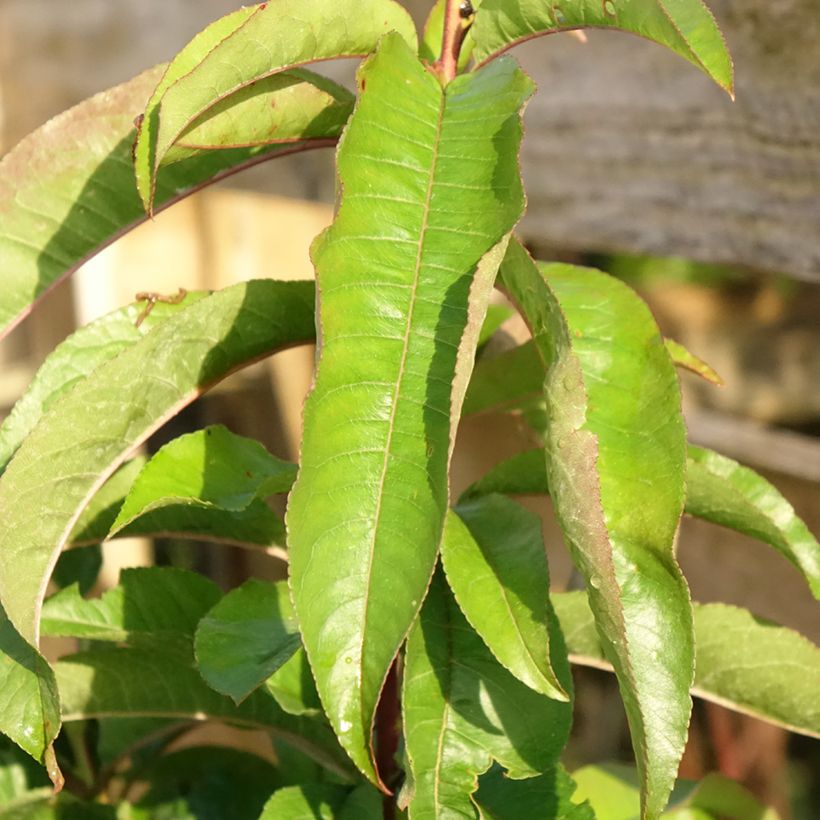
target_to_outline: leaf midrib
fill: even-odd
[[[418,244],[410,302],[406,323],[398,377],[393,393],[393,400],[388,425],[388,433],[381,473],[378,484],[377,504],[374,519],[374,525],[370,542],[364,608],[361,648],[359,659],[360,680],[365,680],[364,671],[365,647],[369,633],[367,626],[372,583],[375,546],[380,526],[384,489],[392,447],[393,436],[395,429],[395,420],[405,373],[411,332],[414,317],[425,242],[428,230],[432,196],[438,164],[442,129],[447,99],[446,91],[442,90],[433,145],[433,154],[425,197],[422,224]],[[375,710],[370,720],[365,713],[364,697],[359,702],[361,723],[370,726],[372,737],[372,725],[375,718]],[[421,605],[421,599],[417,606],[417,612]],[[368,738],[369,746],[372,741]]]

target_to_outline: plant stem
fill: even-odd
[[[444,86],[456,76],[459,55],[465,32],[462,22],[461,9],[461,0],[447,0],[445,8],[441,54],[434,66],[442,79]]]

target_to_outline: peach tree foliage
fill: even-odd
[[[819,544],[775,489],[754,472],[716,453],[686,445],[676,364],[713,378],[709,366],[661,335],[647,307],[629,287],[597,270],[534,261],[513,233],[526,207],[519,166],[523,110],[536,87],[509,52],[519,42],[562,31],[610,26],[668,46],[732,94],[732,65],[718,28],[701,0],[493,0],[435,3],[420,38],[407,12],[393,0],[275,0],[235,11],[203,30],[172,60],[67,111],[21,142],[0,162],[0,326],[6,334],[79,265],[118,236],[192,191],[248,166],[299,151],[337,146],[337,217],[311,246],[317,284],[261,280],[145,305],[131,304],[80,329],[54,350],[0,429],[0,729],[13,743],[2,749],[0,799],[20,810],[113,817],[117,800],[135,816],[189,816],[201,799],[237,817],[607,818],[605,771],[582,768],[575,783],[560,761],[573,718],[570,661],[614,670],[628,719],[637,767],[628,810],[643,817],[739,815],[753,798],[722,781],[680,788],[667,808],[687,736],[692,693],[812,736],[820,734],[820,652],[802,637],[732,606],[692,604],[673,543],[683,512],[756,536],[794,563],[820,596]],[[282,462],[257,443],[215,425],[173,440],[148,461],[136,453],[152,433],[227,374],[284,348],[317,341],[315,383],[306,401],[299,465]],[[170,533],[275,552],[288,560],[288,583],[251,580],[225,594],[204,576],[174,568],[132,569],[99,598],[89,597],[103,540]],[[544,445],[501,463],[457,499],[450,494],[449,464],[459,418],[493,407],[524,414]],[[539,520],[511,497],[548,493],[586,592],[552,593]],[[277,751],[276,762],[233,749],[166,748],[198,720],[269,730]],[[503,289],[531,328],[532,341],[494,359],[483,350],[499,319],[487,309],[494,286]],[[360,59],[356,95],[313,70],[338,56]],[[81,650],[49,664],[39,649],[42,636],[78,638]],[[130,808],[122,781],[149,784]],[[284,522],[266,502],[273,494],[288,494]]]

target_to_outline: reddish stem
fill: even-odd
[[[444,85],[450,82],[456,76],[459,55],[465,32],[462,22],[461,5],[460,0],[447,0],[444,15],[444,22],[441,55],[433,66],[441,77]]]

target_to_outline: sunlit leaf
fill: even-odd
[[[611,28],[627,31],[666,46],[695,65],[729,93],[733,95],[733,67],[723,37],[711,13],[701,0],[556,0],[552,2],[533,2],[529,0],[482,0],[477,12],[472,32],[476,45],[474,57],[480,65],[519,42],[554,32],[593,27]]]
[[[196,630],[195,649],[198,667],[205,681],[214,689],[229,696],[238,703],[287,662],[301,645],[298,629],[285,582],[273,583],[251,579],[222,598],[201,620]]]
[[[681,344],[672,339],[666,338],[665,342],[667,350],[676,366],[681,367],[700,376],[705,380],[717,386],[721,386],[725,383],[718,373],[707,363],[692,353]]]
[[[730,528],[762,540],[775,548],[800,569],[807,580],[815,598],[820,599],[820,544],[779,491],[759,474],[727,457],[706,449],[690,446],[687,470],[687,513]]]
[[[520,245],[512,244],[501,270],[505,285],[527,319],[547,370],[545,393],[548,422],[546,446],[547,474],[553,505],[576,564],[587,580],[590,602],[610,661],[615,668],[628,718],[643,788],[643,810],[647,818],[656,818],[665,806],[687,738],[694,657],[692,617],[687,585],[675,559],[673,543],[684,502],[686,448],[677,375],[647,306],[626,285],[598,271],[567,265],[536,266]]]
[[[30,311],[34,302],[109,243],[147,218],[135,185],[131,153],[135,135],[133,120],[164,73],[161,65],[124,84],[101,93],[67,111],[32,133],[0,161],[0,268],[3,284],[0,294],[0,338],[7,333]],[[328,139],[202,152],[161,171],[156,183],[155,212],[208,183],[268,158],[335,143],[335,136]],[[298,96],[289,91],[283,102],[301,105]],[[280,105],[280,116],[287,117]]]
[[[481,72],[456,78],[444,91],[398,35],[389,35],[359,73],[360,98],[337,155],[343,194],[336,222],[313,245],[321,302],[321,352],[314,388],[305,405],[300,473],[289,500],[287,517],[292,591],[304,642],[325,708],[344,745],[362,771],[377,783],[370,750],[371,723],[384,678],[421,604],[433,568],[448,503],[447,471],[459,412],[498,263],[524,203],[516,155],[521,135],[520,110],[533,86],[512,61],[500,60]]]
[[[167,152],[182,136],[186,130],[214,106],[253,83],[289,68],[296,68],[307,63],[341,57],[362,57],[371,52],[381,36],[390,31],[398,31],[416,49],[415,27],[406,11],[392,0],[320,0],[296,6],[288,0],[270,1],[238,10],[210,25],[177,55],[148,103],[136,143],[135,160],[138,189],[147,209],[153,204],[156,174]]]
[[[478,786],[478,776],[488,770],[494,759],[514,778],[531,777],[553,769],[567,739],[571,717],[571,705],[542,696],[516,679],[495,660],[483,642],[464,619],[441,574],[435,576],[419,618],[408,637],[402,698],[406,752],[413,778],[409,810],[412,820],[436,820],[442,817],[474,817],[471,796]],[[569,687],[568,670],[557,667],[565,688]],[[560,633],[555,631],[550,638],[562,653]]]
[[[266,803],[259,820],[334,820],[344,805],[348,790],[340,786],[326,783],[307,783],[297,786],[291,786],[277,790]]]
[[[800,733],[820,737],[820,649],[796,632],[755,617],[746,610],[722,604],[694,604],[694,615],[696,650],[696,673],[692,691],[696,695]],[[607,668],[595,624],[584,592],[552,593],[552,598],[572,660],[578,663]]]
[[[493,495],[458,507],[448,518],[441,550],[443,564],[450,586],[463,613],[499,662],[520,680],[536,691],[553,698],[566,701],[568,696],[551,666],[549,624],[553,617],[549,600],[549,574],[539,518],[503,496]]]

